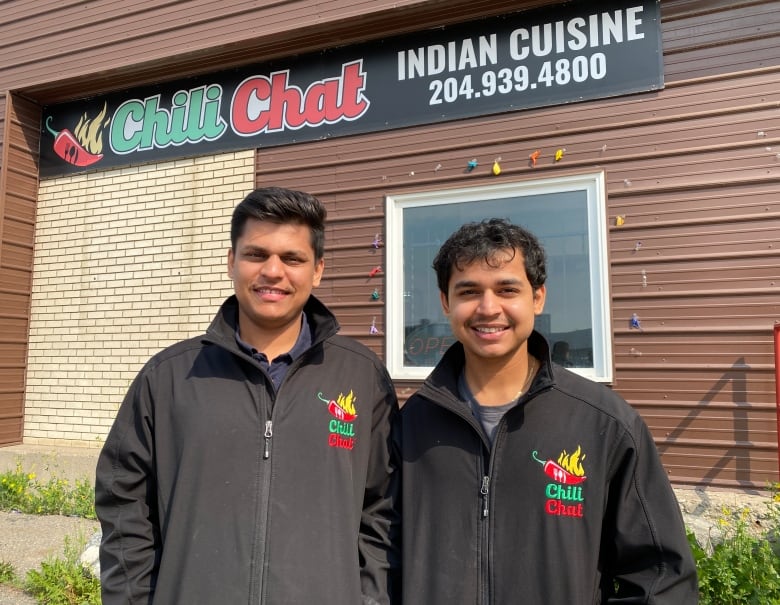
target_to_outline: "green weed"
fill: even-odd
[[[0,560],[0,584],[4,584],[15,585],[18,583],[18,578],[16,570],[12,564],[6,561]]]
[[[14,510],[22,513],[48,515],[52,514],[83,517],[90,519],[96,519],[94,507],[94,489],[88,479],[77,479],[74,484],[63,478],[53,477],[44,482],[38,481],[34,473],[27,473],[22,470],[21,463],[17,463],[15,470],[0,474],[0,510]]]
[[[83,540],[79,546],[66,539],[64,556],[57,558],[49,558],[41,564],[40,570],[32,570],[28,572],[23,588],[40,602],[49,605],[100,605],[101,601],[100,586],[100,581],[91,574],[79,561],[80,551],[84,545]]]
[[[778,528],[778,500],[774,497],[769,504],[768,526],[760,533],[751,529],[748,510],[737,511],[725,510],[719,522],[723,535],[721,539],[709,541],[701,545],[691,531],[688,536],[698,570],[700,605],[780,605],[780,559],[775,539]]]

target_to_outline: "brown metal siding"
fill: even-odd
[[[35,204],[37,192],[37,167],[39,111],[35,105],[16,96],[5,94],[0,99],[0,196],[0,446],[22,442],[25,373],[33,258]]]
[[[708,76],[718,76],[725,73],[777,66],[776,42],[780,31],[780,7],[776,1],[752,2],[729,2],[725,0],[682,1],[662,2],[662,12],[664,19],[664,59],[667,81]]]
[[[265,61],[271,58],[339,46],[373,37],[438,26],[489,14],[496,14],[553,3],[549,0],[451,0],[447,2],[416,0],[344,0],[324,2],[313,0],[280,0],[260,3],[253,0],[193,0],[117,2],[113,0],[26,0],[0,10],[1,49],[4,59],[0,67],[0,89],[21,89],[43,103],[81,97],[141,84]]]
[[[350,138],[257,150],[257,182],[304,188],[322,197],[329,207],[327,267],[319,295],[334,308],[347,333],[383,354],[384,334],[368,334],[373,319],[384,332],[384,279],[367,275],[385,256],[371,246],[375,234],[384,232],[384,195],[497,182],[488,169],[494,158],[501,157],[501,180],[521,180],[605,169],[607,179],[616,389],[638,409],[652,429],[670,476],[675,482],[762,488],[777,477],[777,439],[773,387],[772,324],[780,317],[780,183],[780,132],[776,131],[780,85],[777,3],[751,4],[737,9],[729,3],[664,2],[664,48],[671,47],[665,91]],[[756,53],[765,65],[743,65],[743,48]],[[538,147],[545,152],[537,168],[528,167],[528,154]],[[400,397],[405,400],[418,385],[412,381],[397,384]],[[701,49],[718,47],[718,63],[701,57]],[[551,154],[559,147],[566,147],[565,161],[555,165]],[[465,174],[466,162],[476,156],[482,169]],[[641,318],[642,332],[628,326],[633,312]],[[380,302],[369,299],[375,286],[381,292]],[[626,217],[624,226],[614,224],[617,214]]]
[[[665,114],[670,124],[653,126],[653,133],[627,129],[626,136],[644,142],[648,153],[609,172],[610,216],[625,215],[626,224],[611,229],[613,307],[618,389],[647,419],[672,479],[683,482],[762,488],[777,478],[777,445],[772,328],[780,316],[780,256],[776,238],[780,230],[780,192],[777,120],[780,73],[780,12],[778,3],[674,2],[661,4],[664,17],[664,59],[667,88],[659,96],[666,106]],[[627,319],[635,312],[641,318],[643,332],[630,329]]]

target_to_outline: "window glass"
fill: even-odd
[[[603,185],[600,174],[585,177],[402,196],[388,198],[388,242],[402,244],[388,247],[388,292],[396,294],[389,297],[387,338],[388,364],[395,378],[417,378],[426,376],[454,340],[448,323],[442,312],[432,261],[444,240],[462,224],[494,217],[505,218],[527,228],[539,238],[547,254],[547,297],[543,314],[537,317],[535,328],[549,340],[556,361],[588,377],[603,380],[611,380],[610,337],[606,330],[609,322],[604,220],[602,195]]]

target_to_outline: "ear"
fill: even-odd
[[[540,315],[543,311],[546,298],[546,286],[542,285],[534,291],[533,297],[534,315]]]
[[[440,291],[440,300],[443,312],[445,316],[449,316],[450,310],[448,301],[448,297],[447,293]]]
[[[233,271],[235,258],[233,249],[229,247],[227,257],[227,273],[229,278],[233,281]]]
[[[319,287],[320,283],[324,270],[325,263],[324,258],[322,258],[315,262],[313,281],[313,287]]]

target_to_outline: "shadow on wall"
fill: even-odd
[[[734,362],[731,368],[718,380],[697,405],[666,438],[664,443],[658,443],[658,451],[662,454],[678,441],[685,430],[689,428],[694,421],[714,400],[717,395],[731,384],[732,390],[732,402],[735,406],[728,412],[733,416],[732,433],[733,440],[742,445],[729,447],[701,479],[704,484],[709,484],[721,474],[733,460],[735,476],[734,482],[740,486],[749,487],[756,484],[751,479],[751,460],[746,454],[746,446],[751,444],[747,437],[749,433],[749,411],[753,407],[747,400],[747,371],[751,367],[745,363],[745,358],[741,357]]]

